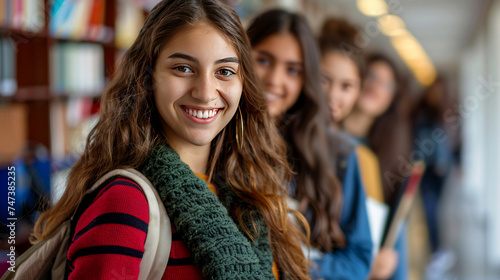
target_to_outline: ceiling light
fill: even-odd
[[[367,16],[373,17],[377,17],[388,13],[389,11],[387,4],[384,0],[358,0],[357,2],[357,6],[361,13],[362,13]]]
[[[378,26],[381,31],[381,32],[390,37],[392,37],[404,35],[408,33],[404,22],[401,18],[395,15],[386,14],[377,19],[378,23]]]
[[[436,71],[432,63],[432,62],[423,48],[416,38],[412,34],[408,33],[401,36],[392,37],[391,42],[394,47],[400,56],[407,65],[408,67],[413,73],[418,82],[423,85],[427,86],[433,83],[436,77]]]

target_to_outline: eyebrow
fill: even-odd
[[[239,64],[239,61],[237,57],[228,57],[226,58],[220,59],[215,62],[215,64],[230,63],[235,63]]]
[[[330,76],[326,75],[323,73],[321,74],[322,78],[323,78],[329,81],[330,83],[332,80],[332,78]]]
[[[174,53],[168,57],[169,59],[178,58],[183,59],[194,62],[194,63],[199,64],[199,60],[193,57],[183,53]]]
[[[285,63],[294,66],[298,66],[303,67],[303,63],[302,62],[292,61],[285,61]],[[263,55],[269,56],[270,57],[274,59],[276,59],[275,56],[268,52],[263,50],[257,50],[257,52]]]
[[[174,53],[168,57],[169,59],[176,58],[184,59],[190,61],[191,61],[197,64],[200,64],[199,60],[194,57],[191,56],[183,53]],[[230,63],[235,63],[239,64],[239,61],[237,57],[229,57],[221,59],[215,61],[215,64]]]

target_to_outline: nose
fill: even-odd
[[[335,85],[331,85],[327,93],[330,106],[332,109],[340,107],[339,106],[339,89]]]
[[[275,66],[270,67],[265,76],[264,81],[266,86],[273,88],[278,88],[283,85],[284,76],[284,72],[282,68],[277,65],[273,65]]]
[[[192,97],[199,100],[203,103],[208,103],[214,100],[218,97],[219,93],[218,88],[218,83],[215,78],[209,74],[204,74],[206,75],[201,75],[196,78],[194,82],[193,88],[191,94]]]

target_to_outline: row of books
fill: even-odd
[[[101,94],[105,84],[104,63],[104,51],[102,46],[98,44],[65,42],[53,45],[50,51],[50,80],[52,92],[56,94],[64,94],[70,96],[95,96]]]
[[[80,40],[86,40],[112,43],[113,33],[113,29],[105,26],[105,14],[106,4],[105,0],[84,0],[80,1],[68,0],[52,0],[50,8],[49,32],[52,36],[60,38]],[[43,30],[45,20],[45,4],[44,0],[0,0],[0,26],[10,27],[10,28],[35,32]],[[116,28],[115,44],[120,48],[128,48],[132,44],[140,30],[145,19],[144,8],[140,5],[140,1],[124,0],[116,0],[117,15],[115,24]]]
[[[113,36],[113,30],[105,26],[105,0],[86,0],[82,1],[66,0],[54,0],[51,8],[50,15],[49,31],[51,35],[55,37],[75,39],[81,40],[82,39],[96,41],[107,42],[111,40]]]
[[[45,22],[45,4],[44,0],[0,0],[0,26],[6,26],[15,29],[24,30],[32,32],[37,32],[43,29]]]
[[[0,38],[0,95],[5,96],[11,96],[15,93],[17,89],[16,70],[16,48],[15,43],[12,39],[8,38]]]

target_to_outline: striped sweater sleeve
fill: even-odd
[[[90,205],[82,214],[76,224],[67,255],[68,267],[70,271],[68,279],[137,279],[139,272],[139,267],[144,251],[144,247],[149,219],[149,211],[146,198],[140,187],[132,181],[122,178],[116,178],[100,189]]]

